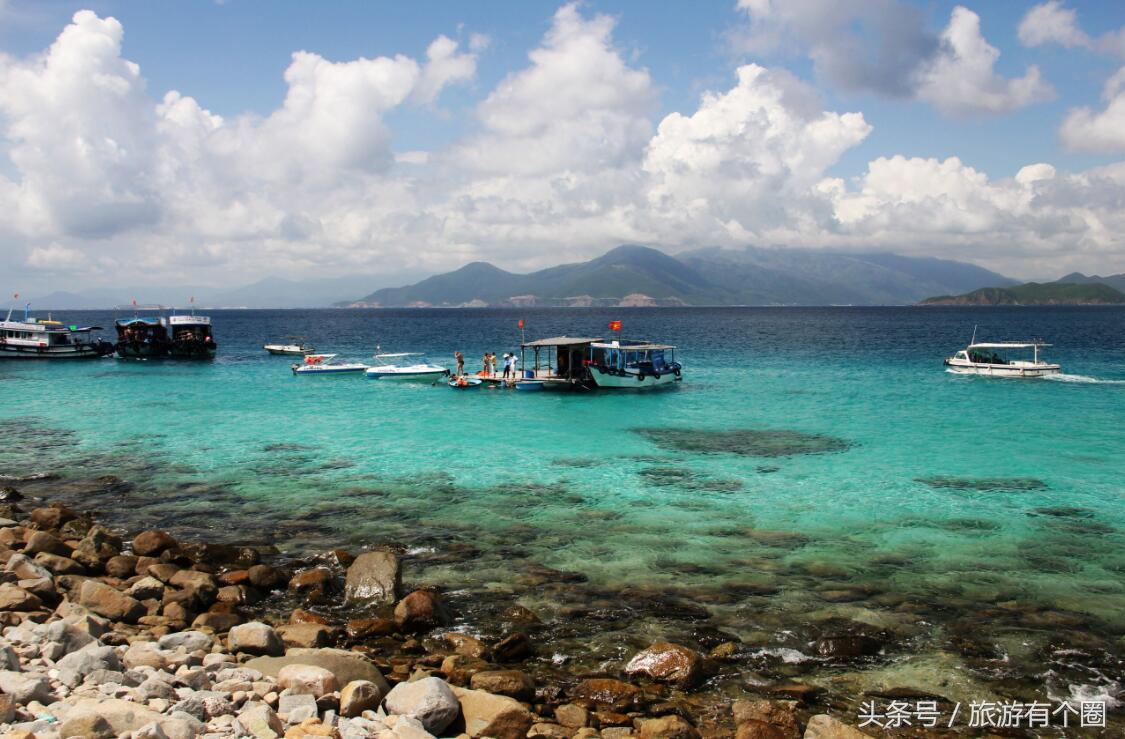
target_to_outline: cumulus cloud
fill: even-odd
[[[478,107],[477,112],[483,131],[458,147],[456,157],[463,164],[482,171],[527,174],[550,172],[576,167],[587,169],[619,165],[626,160],[638,158],[651,134],[650,115],[656,103],[656,93],[647,70],[630,68],[611,41],[615,20],[606,14],[584,19],[575,3],[562,6],[556,13],[542,44],[529,54],[530,66],[505,78]]]
[[[1030,66],[1022,77],[1007,79],[994,72],[999,52],[981,36],[979,15],[961,6],[954,8],[948,25],[939,36],[927,30],[921,10],[894,0],[739,0],[738,7],[749,16],[749,27],[734,35],[736,49],[758,54],[782,51],[803,51],[813,60],[818,76],[835,87],[851,91],[867,91],[894,97],[915,98],[931,103],[944,114],[958,116],[1004,113],[1051,97],[1054,92],[1035,66]]]
[[[1006,271],[1051,273],[1125,258],[1125,164],[1070,174],[1036,162],[1011,177],[993,178],[957,158],[879,157],[853,180],[830,176],[833,167],[873,130],[861,112],[832,111],[809,85],[782,69],[750,64],[739,67],[730,84],[703,94],[693,108],[654,119],[658,93],[651,75],[613,41],[615,19],[564,5],[524,65],[501,80],[473,110],[472,129],[456,143],[429,151],[396,151],[388,114],[410,104],[426,115],[446,86],[471,80],[483,41],[470,39],[466,50],[449,37],[437,36],[421,60],[399,55],[336,61],[297,51],[285,73],[286,96],[265,115],[218,116],[201,100],[173,91],[147,91],[140,68],[121,56],[122,29],[118,21],[82,11],[45,52],[24,59],[0,58],[0,123],[10,163],[0,174],[0,243],[6,265],[62,273],[64,264],[89,264],[84,275],[122,283],[139,280],[244,283],[264,273],[295,276],[395,269],[444,270],[473,259],[492,259],[514,268],[531,268],[596,253],[620,242],[638,242],[679,249],[693,244],[807,246],[892,250],[972,259]],[[958,74],[995,93],[994,111],[1022,94],[992,72],[996,52],[982,40],[975,18],[954,15],[950,37],[926,61],[950,57],[945,74]],[[1124,76],[1106,88],[1107,109],[1075,124],[1106,116],[1125,87]],[[940,103],[957,111],[953,92]]]
[[[1042,78],[1038,66],[1030,65],[1022,77],[1005,79],[993,70],[1001,53],[981,36],[979,15],[959,5],[953,10],[949,24],[942,33],[939,53],[920,72],[917,94],[919,99],[929,102],[946,114],[957,116],[1006,112],[1054,97],[1054,89]]]
[[[1107,105],[1102,111],[1096,111],[1089,107],[1082,107],[1070,111],[1059,129],[1060,138],[1067,147],[1073,150],[1097,153],[1125,152],[1125,67],[1121,67],[1105,84],[1102,96]]]
[[[1125,27],[1112,31],[1108,31],[1095,38],[1087,34],[1080,26],[1076,10],[1066,7],[1061,0],[1049,0],[1030,9],[1025,15],[1018,28],[1018,38],[1024,46],[1033,47],[1053,44],[1069,48],[1085,48],[1112,55],[1125,56]]]

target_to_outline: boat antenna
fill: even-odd
[[[978,325],[974,325],[973,333],[971,339],[970,344],[975,344],[975,339],[977,332]]]
[[[12,313],[16,304],[16,299],[17,301],[20,295],[16,292],[13,296],[13,300],[10,305],[6,320],[10,322]]]

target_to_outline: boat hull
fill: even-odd
[[[181,359],[190,359],[209,360],[215,357],[217,350],[217,345],[213,343],[205,345],[196,344],[173,345],[169,350],[168,356],[172,358]]]
[[[265,346],[266,351],[272,355],[278,355],[301,356],[311,354],[315,352],[315,349],[311,348],[298,348],[300,347],[285,348]]]
[[[20,346],[7,343],[0,344],[0,359],[37,359],[46,360],[89,359],[102,357],[113,353],[115,347],[106,341],[100,344],[67,345],[42,347]]]
[[[954,359],[948,359],[944,362],[948,372],[955,374],[1007,378],[1035,378],[1056,375],[1061,372],[1061,365],[1028,363],[995,364],[975,363]]]
[[[118,356],[122,358],[137,359],[146,359],[166,357],[169,352],[169,348],[167,344],[162,342],[158,343],[134,342],[119,341],[115,345],[115,350]]]
[[[369,379],[388,381],[435,381],[447,375],[448,371],[405,372],[401,373],[391,372],[373,372],[369,370],[365,373]]]
[[[593,367],[591,371],[591,377],[597,388],[617,389],[645,390],[668,387],[682,381],[682,375],[671,371],[658,374],[644,374],[628,370],[621,373],[616,372],[612,373],[599,368]]]
[[[339,367],[327,367],[301,366],[293,369],[294,375],[325,375],[348,374],[355,374],[362,373],[367,369],[365,366],[351,367],[347,366]]]

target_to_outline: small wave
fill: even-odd
[[[816,658],[794,649],[781,647],[775,648],[763,648],[751,653],[750,657],[769,657],[778,658],[787,664],[795,664],[815,660]]]
[[[1125,380],[1105,379],[1082,375],[1060,373],[1060,374],[1045,376],[1043,379],[1059,382],[1064,382],[1080,384],[1096,384],[1119,385],[1125,385]]]
[[[1122,705],[1120,698],[1121,686],[1116,682],[1094,685],[1087,684],[1069,685],[1071,702],[1104,702],[1107,710],[1114,710]]]

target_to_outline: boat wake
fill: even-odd
[[[1091,376],[1079,375],[1061,373],[1041,378],[1047,380],[1080,384],[1125,385],[1125,380],[1096,378]]]

